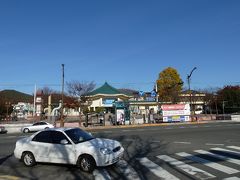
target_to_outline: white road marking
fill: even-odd
[[[160,129],[156,128],[152,128],[151,131],[156,131],[157,130],[158,131]]]
[[[145,129],[138,129],[135,131],[145,131]]]
[[[212,153],[204,150],[195,150],[196,153],[197,151],[197,153],[206,155],[216,158],[226,161],[232,163],[239,165],[240,165],[240,160],[236,159],[221,155]]]
[[[141,178],[139,177],[137,172],[124,160],[120,160],[116,165],[117,167],[121,172],[122,174],[123,172],[124,178],[124,179],[133,180],[133,179],[136,180],[141,180]]]
[[[204,145],[211,146],[224,146],[224,144],[217,144],[211,143],[207,143]]]
[[[212,168],[223,172],[229,174],[234,174],[240,172],[237,170],[223,165],[213,162],[210,161],[193,155],[183,152],[180,153],[175,153],[178,155],[182,157],[184,157],[191,160],[202,164]]]
[[[174,143],[179,144],[191,144],[191,142],[179,142],[175,141]]]
[[[129,132],[133,130],[131,130],[122,130],[122,132]]]
[[[240,147],[236,146],[226,146],[229,148],[233,149],[240,150]]]
[[[104,131],[104,133],[112,133],[114,131]]]
[[[7,136],[4,138],[16,138],[18,136]]]
[[[198,126],[191,126],[191,128],[198,128]]]
[[[227,178],[222,179],[224,180],[240,180],[240,178],[238,177],[231,177]]]
[[[155,141],[150,141],[153,143],[160,143],[162,141],[153,140]]]
[[[240,152],[230,150],[221,148],[210,148],[213,150],[219,151],[226,152],[233,155],[240,156]]]
[[[149,160],[148,158],[144,157],[145,158],[140,158],[138,159],[141,164],[146,167],[154,174],[160,178],[164,180],[178,180],[180,179],[175,176],[171,174],[167,171],[162,168],[158,165]]]
[[[130,141],[131,142],[135,140],[133,139],[124,139],[124,141]]]
[[[95,169],[93,172],[94,179],[97,180],[111,180],[111,178],[108,172],[104,169]]]
[[[159,155],[161,156],[156,156],[160,159],[166,162],[187,173],[194,176],[199,179],[203,180],[217,177],[207,172],[197,168],[184,163],[184,162],[179,161],[166,155]]]

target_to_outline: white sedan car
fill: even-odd
[[[23,161],[26,166],[32,166],[36,164],[36,162],[59,163],[64,164],[71,164],[78,165],[83,171],[88,172],[93,171],[96,166],[106,166],[111,165],[119,161],[123,157],[124,149],[118,141],[109,139],[95,138],[90,134],[84,131],[79,128],[55,128],[53,129],[49,129],[38,132],[29,137],[21,139],[16,142],[16,146],[14,152],[15,157]]]
[[[55,127],[51,124],[46,122],[40,121],[41,122],[37,122],[33,124],[30,126],[24,127],[22,128],[22,132],[26,133],[31,132],[38,131],[50,128],[54,128]]]

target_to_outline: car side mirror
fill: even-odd
[[[69,142],[65,139],[64,139],[59,142],[63,145],[69,144],[67,143]]]

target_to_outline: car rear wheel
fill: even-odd
[[[34,166],[36,163],[34,156],[31,152],[24,152],[22,156],[22,159],[25,166],[30,167]]]
[[[28,133],[29,131],[28,127],[27,129],[26,127],[23,131],[24,133]]]
[[[96,165],[95,161],[92,156],[88,155],[84,155],[79,157],[78,165],[80,166],[81,170],[85,171],[86,172],[91,172],[95,169]]]

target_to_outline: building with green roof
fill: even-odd
[[[91,102],[90,108],[94,111],[99,107],[104,107],[107,111],[112,112],[114,111],[113,106],[115,101],[128,101],[131,97],[132,99],[132,95],[125,93],[124,93],[108,84],[106,81],[102,86],[98,88],[87,94],[88,98],[92,103]]]

